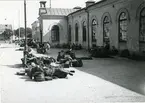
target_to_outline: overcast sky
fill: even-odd
[[[23,0],[0,0],[0,24],[11,24],[13,25],[15,29],[19,27],[19,25],[22,27],[24,27],[24,4]],[[42,1],[47,1],[46,7],[49,7],[50,3],[49,0],[26,0],[27,2],[27,26],[30,27],[31,27],[31,25],[36,19],[37,21],[39,6],[40,6],[39,2]],[[80,6],[83,7],[85,6],[85,2],[89,0],[51,0],[51,4],[52,8],[72,8],[76,6]],[[97,1],[99,0],[94,0]],[[20,20],[20,25],[19,23]]]

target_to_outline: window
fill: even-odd
[[[127,26],[128,28],[127,20],[127,16],[125,12],[122,12],[119,16],[119,41],[121,42],[122,41],[126,42],[127,40]]]
[[[78,24],[76,22],[75,27],[75,40],[77,43],[78,39]]]
[[[69,29],[68,40],[70,43],[71,39],[71,26],[69,24]]]
[[[54,25],[51,31],[52,35],[51,33],[51,38],[53,42],[59,41],[59,27],[56,25]]]
[[[145,42],[145,8],[143,8],[140,13],[140,29],[139,38],[140,42]]]
[[[96,34],[96,29],[97,23],[95,19],[93,19],[92,22],[92,42],[96,42],[96,36],[95,38]]]
[[[109,38],[110,32],[109,30],[110,20],[107,15],[106,17],[105,15],[105,17],[103,21],[103,41],[105,42],[109,42]]]
[[[86,39],[86,25],[84,21],[83,23],[83,40],[85,43]]]

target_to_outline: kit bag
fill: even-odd
[[[56,69],[53,75],[54,76],[60,78],[66,78],[68,73],[65,72],[59,69]]]
[[[76,61],[72,61],[72,66],[75,67],[82,67],[83,65],[83,63],[81,59],[76,59]]]
[[[35,71],[34,80],[38,82],[45,81],[45,76],[43,72],[36,72]]]
[[[69,68],[71,66],[69,64],[65,63],[63,66],[63,68]]]

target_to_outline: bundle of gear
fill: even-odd
[[[52,80],[58,78],[67,78],[67,74],[68,75],[74,76],[72,75],[76,72],[73,70],[69,70],[64,68],[69,68],[71,66],[78,67],[82,67],[83,64],[81,59],[77,59],[75,56],[75,54],[71,52],[71,50],[64,52],[62,49],[62,51],[58,53],[57,60],[54,59],[56,58],[50,57],[37,57],[31,53],[29,52],[31,51],[25,52],[27,56],[26,61],[27,61],[26,65],[26,69],[23,71],[17,72],[17,75],[25,75],[29,76],[32,80],[37,81],[45,81]],[[23,65],[24,63],[24,58],[21,59],[22,63]]]
[[[39,81],[45,81],[54,79],[59,78],[65,78],[68,76],[66,75],[70,75],[73,76],[73,72],[74,73],[76,72],[73,70],[67,70],[64,68],[64,64],[60,64],[59,62],[55,62],[57,61],[52,57],[37,57],[30,53],[28,53],[27,56],[27,62],[25,71],[19,72],[17,72],[17,75],[25,75],[29,76],[32,80]],[[22,63],[24,63],[24,58],[21,59]]]

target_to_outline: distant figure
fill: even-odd
[[[73,49],[69,49],[69,51],[67,51],[67,55],[68,53],[72,59],[76,59],[75,53],[71,50]]]
[[[106,42],[105,47],[106,50],[109,50],[110,48],[109,42]]]
[[[49,43],[44,43],[44,48],[48,54],[49,49],[50,51],[50,47]]]
[[[63,50],[60,52],[58,52],[57,61],[60,62],[60,61],[65,59],[65,55]]]
[[[48,51],[50,48],[50,44],[48,43],[46,43],[46,47]]]
[[[75,48],[75,44],[73,43],[71,47],[74,51]]]

